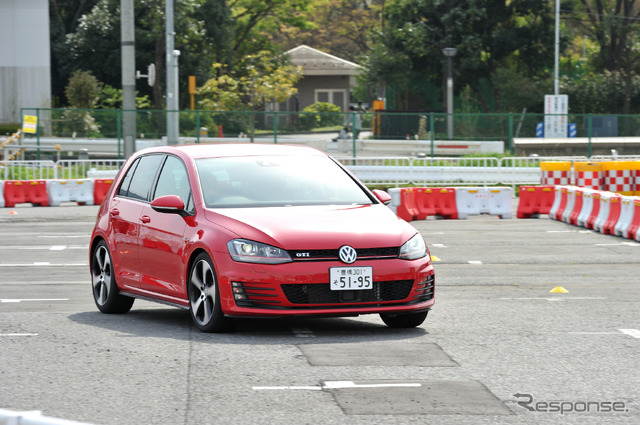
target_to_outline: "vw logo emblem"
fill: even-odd
[[[350,246],[346,245],[342,246],[339,250],[339,256],[340,260],[347,264],[350,264],[356,261],[357,257],[357,253],[355,249]]]

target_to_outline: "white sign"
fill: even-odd
[[[545,95],[544,104],[545,111],[544,128],[544,138],[566,138],[568,135],[568,120],[567,116],[568,112],[568,95]]]

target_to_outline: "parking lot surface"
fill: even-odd
[[[429,244],[436,272],[436,305],[422,327],[406,330],[388,329],[376,315],[350,318],[243,320],[233,334],[202,334],[192,325],[189,312],[139,300],[127,315],[103,315],[96,310],[90,290],[88,242],[98,206],[63,205],[55,208],[17,207],[0,211],[0,408],[43,411],[44,415],[96,424],[527,424],[550,423],[589,424],[640,424],[640,279],[640,243],[597,233],[546,218],[502,220],[494,216],[472,216],[465,220],[429,220],[412,222]]]

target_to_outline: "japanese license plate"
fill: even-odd
[[[372,289],[372,267],[334,267],[330,269],[330,290],[361,290]]]

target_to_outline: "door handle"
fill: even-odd
[[[149,216],[145,215],[140,217],[140,221],[146,224],[147,222],[148,224],[151,220]]]
[[[114,217],[119,215],[119,210],[116,208],[114,208],[110,210],[110,214],[113,218]]]

